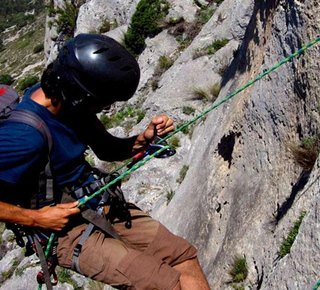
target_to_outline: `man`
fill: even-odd
[[[195,248],[183,239],[172,234],[162,225],[133,205],[130,205],[132,228],[128,230],[120,217],[112,220],[114,228],[122,239],[115,239],[96,228],[85,237],[75,268],[74,263],[74,250],[80,242],[89,225],[79,216],[78,201],[62,203],[58,193],[67,188],[82,188],[83,184],[89,185],[95,180],[83,156],[88,145],[100,159],[110,161],[127,159],[147,148],[149,143],[153,141],[155,132],[161,137],[174,129],[173,120],[165,116],[159,116],[153,119],[146,130],[140,135],[124,139],[114,137],[107,132],[95,114],[116,101],[127,101],[134,93],[139,83],[140,71],[137,62],[119,43],[105,36],[90,34],[81,34],[67,42],[60,51],[57,59],[43,73],[41,84],[33,87],[26,94],[22,102],[18,105],[19,109],[29,110],[39,115],[51,131],[53,142],[53,147],[50,153],[50,163],[55,183],[57,204],[39,209],[29,209],[31,197],[35,192],[39,173],[44,167],[48,159],[47,144],[37,130],[31,126],[21,123],[6,123],[0,127],[0,215],[1,221],[58,232],[57,258],[60,265],[68,268],[72,268],[91,278],[107,283],[119,289],[210,289],[197,260]]]

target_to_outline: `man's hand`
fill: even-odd
[[[160,116],[158,116],[152,120],[148,127],[143,134],[145,139],[148,140],[152,141],[154,138],[155,133],[159,136],[163,136],[173,131],[174,129],[173,120],[170,118],[164,115]]]
[[[77,200],[76,202],[63,204],[59,204],[55,206],[48,206],[44,207],[38,211],[37,216],[38,217],[35,221],[35,227],[39,227],[47,229],[50,229],[58,231],[62,230],[66,225],[69,220],[70,216],[75,215],[80,213],[80,209],[76,207],[79,202]]]
[[[133,151],[138,151],[144,149],[148,144],[152,142],[155,137],[155,134],[161,137],[171,132],[175,129],[173,120],[167,116],[163,115],[162,115],[155,117],[150,123],[146,130],[141,134],[137,137],[136,141],[133,147]]]
[[[60,204],[51,207],[49,206],[44,207],[41,209],[28,209],[19,207],[8,203],[0,202],[0,221],[4,222],[15,223],[27,226],[33,227],[37,227],[59,231],[63,229],[69,220],[70,216],[75,215],[80,213],[80,209],[75,207],[80,203],[77,201],[72,203]]]

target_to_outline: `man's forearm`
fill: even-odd
[[[0,221],[4,222],[15,223],[31,227],[37,227],[47,229],[56,230],[58,231],[63,229],[68,222],[71,215],[75,215],[80,213],[80,209],[76,207],[78,205],[78,201],[70,203],[62,204],[58,204],[54,206],[47,206],[40,209],[28,209],[17,207],[17,206],[2,202],[0,202]]]
[[[0,202],[0,220],[3,222],[15,223],[27,226],[36,226],[36,222],[37,218],[39,218],[38,214],[36,210],[25,209],[17,206],[2,202]]]

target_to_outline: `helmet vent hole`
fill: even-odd
[[[98,50],[93,53],[96,54],[97,54],[105,52],[109,50],[109,48],[108,47],[105,47],[101,48]]]
[[[110,58],[109,57],[109,61],[117,61],[121,59],[121,57],[119,56],[115,56]]]
[[[132,67],[127,65],[128,66],[121,67],[120,70],[123,71],[129,71],[133,68]]]

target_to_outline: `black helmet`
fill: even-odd
[[[136,90],[139,82],[140,74],[139,66],[135,58],[121,45],[113,39],[104,35],[94,34],[80,34],[67,42],[61,49],[57,58],[53,64],[52,76],[51,80],[56,81],[56,84],[61,92],[64,100],[73,107],[78,107],[82,102],[84,106],[96,106],[102,108],[111,104],[117,101],[125,101],[132,97]]]

